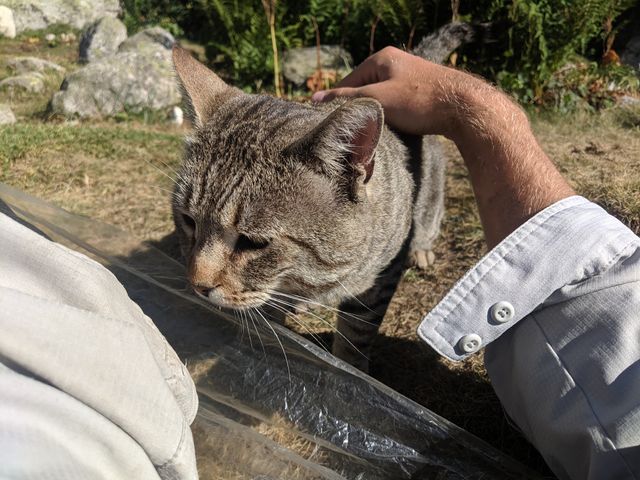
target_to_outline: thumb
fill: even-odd
[[[317,92],[313,94],[312,99],[313,102],[327,102],[332,100],[338,97],[357,97],[361,96],[360,88],[343,87],[327,90],[322,90]]]

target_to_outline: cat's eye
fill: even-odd
[[[182,223],[186,232],[191,235],[194,235],[196,230],[197,225],[193,217],[192,217],[188,214],[184,212],[181,212],[181,217]]]
[[[247,235],[240,234],[236,243],[236,251],[259,250],[264,249],[271,243],[267,240],[261,240],[249,238]]]

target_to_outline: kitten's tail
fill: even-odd
[[[472,24],[461,22],[451,22],[441,27],[437,30],[421,40],[411,53],[425,59],[436,63],[443,64],[456,49],[465,44],[477,41],[486,43],[491,41],[491,23],[478,23]]]

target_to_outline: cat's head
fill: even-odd
[[[175,48],[174,62],[187,108],[187,115],[194,127],[186,142],[184,163],[179,173],[173,203],[174,216],[188,268],[188,279],[197,293],[221,307],[249,308],[263,305],[275,291],[318,298],[335,289],[360,265],[369,261],[366,245],[371,236],[366,230],[376,149],[383,129],[383,114],[380,105],[372,99],[360,99],[339,103],[324,109],[285,101],[264,95],[248,95],[229,85],[183,50]]]

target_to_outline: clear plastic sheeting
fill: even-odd
[[[88,255],[106,266],[119,278],[132,298],[156,324],[188,366],[198,388],[200,409],[193,427],[201,479],[238,479],[265,480],[296,479],[526,479],[537,478],[522,466],[451,423],[333,357],[314,344],[281,326],[260,321],[247,330],[237,320],[190,295],[185,288],[183,265],[160,251],[110,226],[71,214],[0,183],[0,199],[21,219],[53,240]]]

